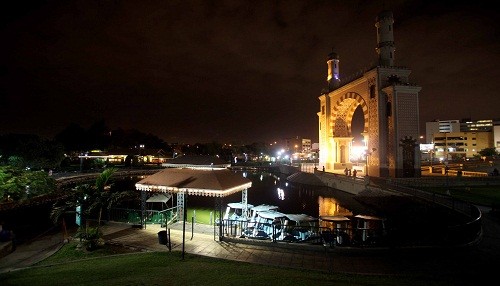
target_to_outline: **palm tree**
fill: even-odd
[[[94,210],[98,209],[98,227],[100,226],[102,214],[102,210],[105,205],[107,209],[110,209],[113,204],[118,201],[121,194],[119,193],[113,193],[109,191],[108,181],[114,172],[116,172],[116,168],[108,168],[103,171],[96,179],[95,186],[92,190],[90,200],[89,212],[93,212]]]
[[[69,210],[75,210],[78,206],[82,210],[79,214],[82,218],[85,224],[85,229],[80,229],[77,235],[90,243],[91,247],[102,237],[100,230],[103,208],[110,209],[116,203],[127,198],[130,198],[135,195],[133,191],[111,192],[109,182],[112,175],[116,172],[117,168],[107,168],[97,177],[94,185],[86,184],[78,186],[70,192],[70,194],[55,204],[52,209],[51,216],[53,221],[56,222],[59,220],[60,216]],[[89,224],[86,219],[89,215],[98,211],[97,226],[93,228],[89,228]]]

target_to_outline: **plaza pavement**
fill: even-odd
[[[325,271],[329,273],[344,273],[390,275],[420,275],[424,277],[437,277],[451,281],[453,285],[475,285],[496,275],[496,266],[500,258],[500,224],[485,216],[483,226],[484,232],[483,239],[478,246],[458,248],[364,248],[326,247],[319,245],[309,245],[294,243],[274,243],[270,241],[259,241],[240,239],[218,241],[218,238],[214,238],[213,226],[195,224],[193,235],[191,231],[191,224],[186,224],[185,241],[184,248],[186,253],[244,262],[300,269]],[[58,232],[18,246],[16,250],[0,259],[0,273],[31,267],[35,267],[36,263],[51,255],[64,245],[66,237]],[[143,251],[156,251],[169,253],[168,247],[159,243],[158,232],[166,229],[156,225],[147,225],[146,229],[135,228],[128,224],[108,222],[102,228],[107,243],[117,244]],[[182,251],[182,223],[170,225],[171,251]]]

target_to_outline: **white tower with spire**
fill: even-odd
[[[394,56],[395,48],[393,32],[393,22],[394,24],[393,13],[390,11],[381,11],[376,18],[375,26],[377,29],[377,45],[376,50],[379,57],[379,66],[394,66]]]
[[[329,90],[333,90],[334,88],[338,87],[340,83],[339,66],[339,59],[338,54],[332,51],[328,56],[327,60],[328,72],[327,76],[328,88]]]

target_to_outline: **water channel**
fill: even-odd
[[[262,204],[278,206],[280,212],[287,214],[304,214],[318,218],[328,216],[341,216],[352,217],[358,215],[377,216],[388,220],[386,225],[395,230],[393,234],[400,241],[411,243],[434,243],[441,240],[442,236],[450,236],[445,232],[451,222],[455,226],[455,214],[445,210],[432,208],[428,205],[423,206],[412,201],[390,198],[383,206],[370,204],[362,203],[354,196],[339,190],[326,187],[310,186],[287,182],[286,175],[263,172],[235,171],[252,181],[252,187],[248,189],[248,203],[256,206]],[[53,202],[47,204],[33,205],[0,214],[0,218],[14,227],[19,239],[26,238],[34,234],[39,234],[54,223],[49,219]],[[215,210],[215,200],[211,197],[202,197],[190,196],[187,200],[187,209],[194,209]],[[111,189],[116,191],[125,190],[136,191],[135,184],[143,178],[134,176],[114,180]],[[140,200],[136,199],[122,203],[119,207],[137,211],[141,209]],[[223,209],[226,203],[242,202],[241,192],[223,198]],[[68,226],[75,223],[74,212],[65,220]],[[176,203],[175,197],[168,202],[168,207],[174,207]],[[165,207],[158,207],[157,210],[161,210]],[[188,213],[188,220],[192,215]],[[147,209],[151,209],[148,205]]]
[[[248,194],[247,201],[254,206],[264,204],[278,206],[280,212],[292,214],[306,214],[314,217],[339,215],[344,216],[351,216],[359,214],[370,215],[376,215],[374,211],[355,200],[353,195],[332,188],[302,185],[291,183],[286,180],[286,175],[275,174],[267,172],[243,171],[234,171],[245,177],[252,181],[252,187],[248,189],[247,194]],[[214,199],[210,197],[203,197],[189,196],[187,207],[189,209],[214,209]],[[122,190],[126,189],[130,190],[135,189],[135,183],[141,178],[136,178],[129,180],[115,182],[115,189]],[[239,192],[226,197],[222,200],[224,204],[242,201],[242,194]],[[171,201],[167,205],[175,207],[175,201]],[[130,206],[129,204],[128,208],[138,208],[138,206]]]

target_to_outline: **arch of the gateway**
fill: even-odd
[[[328,73],[327,78],[328,86],[319,97],[320,105],[320,110],[317,114],[319,122],[319,165],[327,171],[341,171],[346,168],[350,169],[354,166],[350,159],[350,155],[353,148],[353,134],[352,129],[354,113],[358,108],[362,110],[364,121],[362,134],[366,150],[366,158],[365,175],[381,177],[420,177],[420,153],[418,149],[419,127],[418,93],[422,88],[409,82],[410,69],[393,65],[395,48],[393,36],[393,14],[389,11],[383,11],[376,17],[378,64],[346,82],[340,81],[339,64],[339,58],[337,54],[332,52],[327,59]]]

